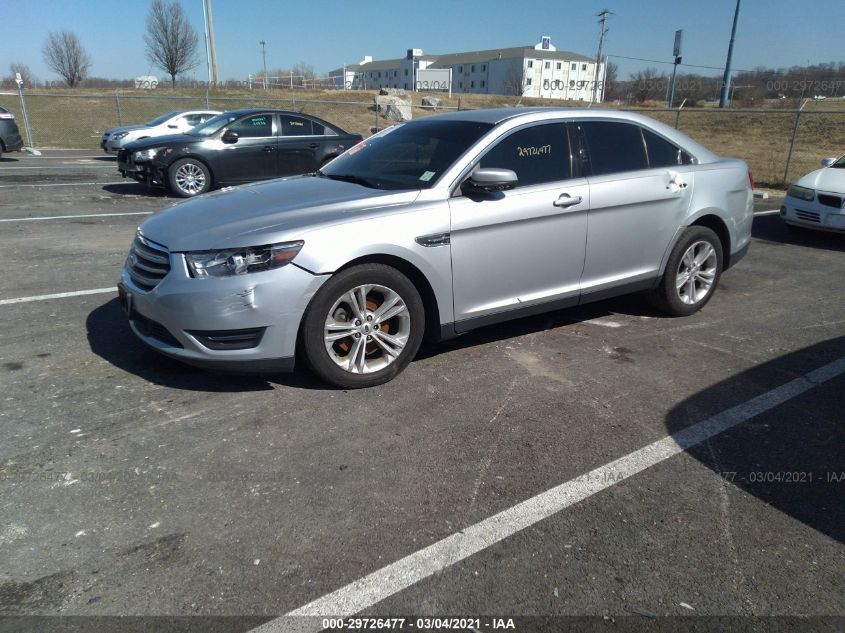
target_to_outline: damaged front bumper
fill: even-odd
[[[328,276],[313,274],[292,264],[274,270],[220,278],[197,279],[190,276],[182,253],[171,253],[171,270],[151,291],[136,286],[125,267],[118,287],[121,303],[128,316],[132,330],[145,344],[159,352],[191,364],[220,370],[257,372],[290,371],[293,367],[299,326],[309,301]]]

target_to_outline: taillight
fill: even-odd
[[[750,169],[748,171],[748,177],[751,189],[753,190],[755,187],[755,182],[753,178],[753,175]]]

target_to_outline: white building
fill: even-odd
[[[506,94],[538,98],[590,101],[593,95],[593,86],[597,85],[595,100],[602,101],[605,64],[600,64],[597,76],[595,60],[576,53],[556,50],[548,36],[543,36],[537,45],[438,55],[425,55],[421,49],[409,49],[404,58],[374,61],[366,56],[362,62],[334,70],[330,74],[339,87],[372,89],[395,88],[411,91],[449,90],[443,70],[451,70],[451,92],[458,93]]]

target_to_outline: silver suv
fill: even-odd
[[[750,173],[743,161],[719,157],[678,131],[649,118],[625,112],[539,108],[468,111],[428,117],[389,128],[348,150],[318,172],[225,190],[181,203],[149,218],[139,227],[119,284],[120,297],[135,333],[150,347],[191,364],[249,371],[291,370],[297,350],[317,374],[330,383],[347,388],[372,386],[392,379],[413,359],[424,337],[440,341],[489,324],[636,291],[649,291],[669,315],[690,315],[710,301],[723,271],[747,253],[753,213]]]

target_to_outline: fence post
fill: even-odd
[[[119,94],[119,90],[115,90],[116,109],[118,122],[118,126],[122,126],[122,119],[120,99]]]
[[[379,132],[379,104],[377,98],[375,98],[373,104],[374,102],[375,122],[375,132]]]
[[[681,113],[681,111],[686,101],[686,97],[681,103],[677,110],[676,116],[675,127],[676,130],[679,129],[679,125]]]
[[[461,109],[461,96],[459,96],[458,99],[458,103],[457,110],[460,111]]]
[[[22,87],[22,82],[18,83],[19,95],[21,106],[22,113],[24,118],[24,123],[28,141],[30,148],[33,148],[33,141],[32,136],[31,129],[25,104]]]
[[[788,184],[788,175],[793,149],[802,111],[809,100],[810,99],[805,99],[798,110],[796,116],[791,138],[783,179],[784,184]]]

